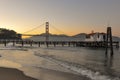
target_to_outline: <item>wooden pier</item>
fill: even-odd
[[[57,47],[58,46],[62,46],[62,47],[66,46],[71,47],[69,46],[74,47],[90,47],[101,48],[105,48],[106,45],[106,41],[46,41],[48,42],[44,41],[29,41],[25,40],[27,41],[23,40],[0,40],[0,44],[4,44],[2,45],[7,46],[10,42],[12,45],[13,46],[17,46],[18,43],[21,47],[22,46],[28,45],[31,46],[38,45],[38,47],[41,47],[41,45],[46,45],[47,47],[52,46]],[[119,48],[119,42],[117,41],[113,41],[113,46],[116,46],[114,47]],[[108,48],[110,46],[110,42],[107,42],[108,44]]]

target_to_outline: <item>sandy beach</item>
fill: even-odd
[[[41,68],[40,69],[40,79],[39,80],[91,80],[83,76],[73,74],[69,73],[63,72],[52,70]],[[37,80],[39,79],[36,79],[29,77],[25,75],[24,74],[23,72],[16,69],[10,68],[8,68],[0,67],[0,80]]]
[[[10,68],[6,68],[0,67],[0,80],[38,80],[27,76],[25,76],[23,72],[16,69]]]

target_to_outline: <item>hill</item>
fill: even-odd
[[[58,34],[49,34],[49,40],[52,41],[84,41],[86,36],[86,34],[85,34],[81,33],[83,34],[78,34],[73,36],[69,36],[64,34],[56,35]],[[45,38],[45,33],[43,33],[38,36],[33,36],[29,38],[27,38],[28,40],[41,41],[45,41],[46,37]]]
[[[18,33],[13,30],[6,29],[4,28],[0,28],[0,39],[21,39],[21,34],[16,34]]]

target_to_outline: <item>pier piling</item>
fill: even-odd
[[[112,32],[111,27],[107,27],[107,28],[106,41],[105,40],[106,44],[105,46],[106,48],[106,57],[108,54],[108,44],[111,46],[109,46],[110,48],[110,54],[112,57],[114,53],[113,50],[113,45],[112,36]],[[108,43],[109,41],[111,43]]]

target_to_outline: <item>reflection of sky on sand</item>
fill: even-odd
[[[18,68],[22,67],[21,64],[17,63],[4,59],[0,60],[0,66],[3,67],[14,68]]]
[[[42,74],[41,72],[41,68],[44,68],[44,70],[46,69],[65,72],[70,72],[69,70],[64,68],[53,62],[47,60],[43,58],[38,57],[40,56],[35,56],[34,54],[34,50],[29,50],[25,51],[21,50],[14,50],[10,49],[12,50],[8,50],[2,49],[4,50],[0,50],[0,54],[2,57],[0,59],[0,67],[16,68],[24,72],[26,75],[39,79],[41,78],[40,74]]]
[[[0,54],[2,57],[0,59],[0,67],[1,67],[16,68],[22,71],[27,75],[35,78],[39,78],[39,71],[36,67],[37,65],[38,67],[40,63],[40,59],[38,57],[34,56],[34,54],[32,52],[28,51],[14,50],[10,49],[12,50],[0,50]]]

